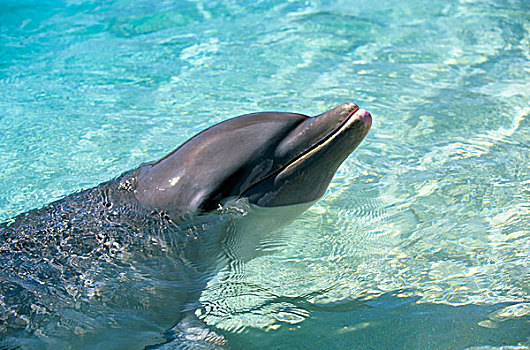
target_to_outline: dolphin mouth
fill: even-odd
[[[301,156],[306,153],[311,152],[312,149],[317,148],[324,143],[329,139],[333,137],[333,135],[340,133],[343,128],[350,120],[360,109],[356,104],[353,104],[351,111],[341,120],[334,126],[334,128],[316,142],[297,157],[295,157],[295,160]]]
[[[360,109],[357,105],[353,105],[352,110],[339,122],[336,125],[333,129],[312,145],[293,159],[288,162],[280,169],[276,172],[279,172],[288,167],[310,156],[332,142],[337,137],[345,131],[352,127],[356,123],[360,122],[363,123],[364,130],[364,134],[361,139],[362,140],[369,130],[372,123],[372,118],[370,113],[364,109]],[[352,152],[356,147],[356,146],[350,151]]]
[[[319,139],[299,154],[283,164],[282,166],[267,174],[259,180],[250,184],[241,190],[239,196],[243,195],[247,191],[254,186],[267,180],[273,176],[275,176],[300,163],[311,157],[318,152],[330,145],[335,139],[358,123],[362,123],[361,129],[363,129],[360,134],[358,142],[354,142],[348,151],[349,154],[354,151],[362,139],[364,139],[370,128],[372,123],[372,118],[369,112],[363,109],[361,109],[356,105],[352,103],[351,110],[341,120],[336,123],[332,130]]]

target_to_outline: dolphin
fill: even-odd
[[[197,332],[196,321],[189,321],[206,281],[234,256],[249,258],[260,238],[250,233],[260,221],[260,230],[266,233],[295,218],[324,194],[338,167],[357,148],[372,126],[371,114],[352,103],[346,103],[313,117],[295,113],[267,112],[247,114],[224,121],[201,132],[158,161],[143,165],[112,180],[19,215],[0,225],[0,348],[142,348],[174,341],[186,344],[223,345],[223,338],[211,330]],[[232,256],[226,246],[238,242]],[[233,221],[247,222],[233,231]]]

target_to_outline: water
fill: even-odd
[[[225,336],[232,348],[403,348],[494,348],[527,349],[530,345],[530,223],[529,128],[530,103],[530,4],[526,1],[383,1],[263,1],[259,2],[163,1],[0,1],[0,221],[82,189],[92,187],[142,163],[159,158],[197,132],[214,123],[244,113],[266,110],[292,111],[313,115],[346,101],[353,101],[371,112],[375,120],[368,137],[340,169],[324,198],[291,224],[275,234],[282,238],[278,248],[234,269],[226,268],[214,276],[201,296],[202,307],[195,313]],[[129,329],[132,335],[149,328]]]

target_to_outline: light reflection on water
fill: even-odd
[[[83,188],[88,188],[164,154],[209,125],[235,115],[262,110],[282,110],[316,114],[345,101],[355,101],[375,118],[371,132],[355,154],[343,164],[325,197],[291,225],[272,236],[263,246],[267,254],[219,272],[202,296],[201,318],[221,329],[244,333],[231,339],[236,345],[260,340],[261,334],[248,328],[275,330],[279,340],[287,328],[301,326],[298,341],[320,328],[343,330],[325,337],[330,344],[362,334],[370,345],[393,343],[369,337],[381,331],[373,322],[384,324],[383,309],[396,313],[392,319],[410,323],[408,331],[441,326],[436,314],[453,319],[466,333],[455,347],[525,343],[530,335],[523,326],[528,316],[530,238],[529,105],[530,81],[528,67],[530,40],[526,1],[437,1],[421,5],[413,1],[303,2],[237,4],[230,2],[62,2],[26,2],[8,5],[2,15],[0,74],[0,159],[5,166],[0,168],[0,218],[5,219]],[[420,343],[407,343],[403,332],[381,335],[420,349]],[[424,324],[411,322],[410,316],[416,312],[430,313]],[[446,344],[441,335],[429,344]],[[373,301],[370,307],[358,306]]]

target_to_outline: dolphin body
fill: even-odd
[[[262,235],[291,220],[322,196],[339,166],[363,140],[371,125],[371,114],[352,103],[346,103],[315,117],[292,113],[267,112],[244,115],[224,121],[201,132],[158,161],[141,166],[99,186],[70,195],[47,206],[24,213],[0,225],[0,348],[40,349],[45,348],[155,348],[148,345],[169,343],[184,347],[211,347],[223,344],[224,339],[213,331],[201,326],[193,316],[200,294],[208,280],[229,262],[251,258],[261,236],[248,231],[259,230]]]

